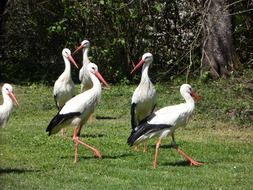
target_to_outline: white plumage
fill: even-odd
[[[0,106],[0,128],[4,128],[5,127],[7,123],[9,118],[10,118],[10,114],[12,113],[13,107],[13,100],[18,106],[18,102],[13,92],[13,89],[11,85],[7,83],[5,83],[2,87],[3,104],[1,105]]]
[[[84,40],[80,43],[82,44],[72,53],[74,54],[80,50],[82,49],[83,53],[83,63],[82,67],[79,72],[79,79],[81,83],[81,92],[85,91],[91,88],[92,86],[92,82],[90,77],[89,72],[87,69],[87,65],[90,63],[91,63],[88,57],[88,53],[90,46],[90,42],[88,40]]]
[[[153,61],[153,55],[150,53],[144,53],[141,60],[135,67],[131,72],[133,74],[140,68],[142,67],[142,71],[141,80],[138,86],[135,90],[132,97],[131,108],[131,123],[132,129],[139,125],[141,121],[142,121],[148,116],[152,113],[156,105],[156,92],[155,88],[150,79],[148,75],[148,70]],[[142,151],[146,152],[146,145],[144,142],[144,150]]]
[[[150,79],[148,75],[148,70],[153,60],[153,57],[151,53],[145,53],[142,57],[141,61],[140,61],[132,71],[131,74],[135,73],[142,65],[142,73],[141,80],[138,86],[135,90],[132,97],[132,103],[131,101],[132,107],[131,114],[132,128],[134,128],[144,119],[149,115],[151,114],[155,107],[156,103],[156,92],[155,88]]]
[[[97,67],[94,63],[90,63],[87,67],[93,84],[92,88],[74,97],[68,101],[66,103],[60,111],[51,121],[46,130],[50,135],[56,133],[63,128],[70,126],[74,127],[73,139],[76,143],[75,159],[75,163],[77,160],[78,144],[82,144],[86,147],[92,150],[97,157],[101,157],[100,152],[96,149],[85,143],[79,140],[79,138],[77,135],[77,128],[81,128],[85,123],[91,114],[93,113],[101,95],[101,85],[99,79],[106,85],[107,85],[106,81],[103,78],[99,73]]]
[[[72,82],[71,73],[71,67],[70,62],[72,63],[78,68],[77,64],[76,63],[72,57],[71,54],[70,50],[66,48],[65,47],[62,51],[62,55],[64,60],[65,65],[65,69],[64,71],[55,82],[53,90],[53,94],[55,99],[56,104],[59,110],[63,107],[66,102],[74,96],[75,96],[75,86],[73,80]]]
[[[157,164],[158,150],[162,139],[169,135],[172,135],[173,141],[172,143],[179,153],[184,156],[188,160],[189,160],[191,165],[201,165],[203,164],[194,160],[187,155],[180,149],[176,145],[174,137],[174,132],[178,127],[186,125],[195,108],[195,103],[193,98],[199,101],[199,97],[195,93],[190,85],[186,84],[183,84],[180,89],[180,93],[185,100],[185,103],[183,103],[176,105],[165,107],[155,112],[148,117],[146,121],[142,123],[134,129],[128,139],[128,143],[130,146],[138,144],[147,140],[154,137],[159,137],[156,146],[156,151],[154,163],[154,168],[156,168]]]

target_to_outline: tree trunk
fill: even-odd
[[[234,71],[239,68],[240,62],[235,51],[233,35],[232,17],[230,13],[231,6],[229,6],[229,0],[204,0],[204,5],[203,3],[204,9],[204,40],[202,50],[202,65],[205,70],[209,70],[212,77],[216,78],[223,76],[228,77],[232,71]]]
[[[2,31],[2,19],[4,18],[2,18],[4,14],[6,7],[9,1],[7,0],[1,0],[0,3],[0,31]]]

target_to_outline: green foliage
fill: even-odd
[[[32,82],[41,81],[51,84],[63,70],[61,51],[65,46],[73,51],[80,43],[82,40],[87,39],[91,41],[91,50],[89,55],[92,57],[92,61],[98,64],[101,71],[110,82],[115,83],[125,79],[130,80],[132,79],[129,73],[135,63],[139,60],[143,53],[148,51],[153,53],[154,57],[154,65],[151,71],[157,81],[170,80],[176,76],[185,74],[190,62],[189,52],[191,51],[193,65],[190,71],[191,75],[199,75],[201,55],[201,5],[196,3],[181,0],[165,1],[131,1],[127,2],[107,0],[79,1],[57,0],[45,1],[41,0],[29,1],[16,0],[10,2],[3,17],[2,28],[0,39],[1,46],[0,53],[1,58],[0,67],[0,80],[19,83],[24,82]],[[251,66],[252,55],[248,49],[252,43],[250,29],[252,21],[249,11],[247,14],[240,14],[236,15],[236,23],[235,34],[237,39],[236,44],[243,62],[247,63],[246,67]],[[250,9],[251,4],[246,4],[244,2],[235,4],[235,11],[245,9]],[[81,54],[75,56],[76,60],[81,63]],[[78,74],[74,74],[73,77],[76,82],[78,81]]]
[[[247,0],[244,0],[237,3],[235,8],[235,12],[236,16],[234,17],[235,31],[235,39],[237,46],[237,51],[240,56],[240,59],[242,63],[246,63],[243,65],[247,68],[253,68],[253,40],[253,21],[252,14],[253,6],[252,2],[251,2]]]

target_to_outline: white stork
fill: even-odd
[[[158,152],[160,144],[162,139],[171,134],[173,140],[172,144],[175,149],[185,158],[190,162],[190,165],[198,166],[204,164],[194,160],[180,149],[178,147],[175,142],[174,133],[176,129],[180,126],[185,126],[193,112],[195,107],[194,97],[196,101],[200,100],[200,97],[196,95],[191,86],[187,84],[183,84],[180,89],[180,93],[185,100],[185,103],[183,103],[176,105],[165,107],[155,112],[149,116],[146,121],[142,123],[133,130],[127,141],[130,146],[138,144],[149,139],[153,137],[158,137],[158,140],[156,144],[156,149],[154,162],[153,164],[154,168],[157,168],[157,164]]]
[[[89,71],[87,70],[87,66],[90,62],[89,58],[88,57],[88,53],[90,45],[90,42],[88,40],[84,40],[80,43],[82,44],[72,53],[74,54],[80,50],[82,49],[83,53],[83,65],[79,72],[79,79],[81,83],[81,92],[85,91],[91,88],[92,86],[92,82],[90,78]]]
[[[87,67],[93,84],[92,88],[82,93],[77,95],[68,101],[66,103],[63,107],[58,113],[51,121],[48,126],[46,130],[51,135],[56,133],[62,129],[68,126],[74,127],[73,141],[75,141],[75,158],[74,162],[77,162],[78,149],[78,145],[81,144],[87,148],[93,151],[96,157],[102,158],[100,152],[95,148],[81,141],[77,135],[77,128],[81,128],[82,125],[85,124],[90,115],[93,113],[100,98],[101,94],[101,84],[99,80],[106,85],[108,85],[98,71],[97,67],[94,63],[90,63]]]
[[[74,96],[75,96],[75,86],[73,80],[72,82],[71,73],[71,67],[70,62],[73,63],[78,69],[78,66],[71,55],[71,51],[67,48],[65,48],[62,50],[62,54],[64,61],[65,65],[65,69],[64,71],[58,78],[55,82],[54,84],[53,93],[55,102],[58,109],[59,111],[63,107],[66,102]],[[62,133],[62,135],[65,136],[65,131],[63,128]]]
[[[65,47],[62,51],[62,55],[64,60],[65,65],[65,69],[64,71],[55,82],[54,84],[53,93],[57,108],[60,110],[68,100],[75,96],[75,86],[73,80],[72,82],[71,73],[71,67],[70,62],[72,63],[78,68],[77,64],[76,63],[72,57],[71,54],[70,50],[66,48]]]
[[[13,109],[13,102],[15,102],[17,106],[18,105],[19,105],[17,100],[13,92],[13,89],[11,85],[7,83],[5,83],[2,87],[3,104],[1,105],[0,106],[0,128],[4,128],[6,125],[11,113]]]
[[[142,73],[141,80],[138,86],[135,90],[132,97],[131,110],[131,121],[132,129],[133,129],[137,126],[148,116],[152,113],[156,105],[156,92],[155,88],[150,79],[148,75],[148,70],[153,60],[153,55],[150,53],[145,53],[142,57],[141,61],[139,62],[131,72],[131,74],[135,74],[135,73],[138,69],[142,67]],[[144,153],[146,150],[146,145],[144,142]]]

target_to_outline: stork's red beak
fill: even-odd
[[[196,101],[196,102],[200,101],[201,98],[193,91],[192,90],[190,94],[193,98],[194,96],[194,98]]]
[[[77,64],[71,55],[68,55],[68,58],[70,62],[74,64],[77,68],[78,70],[79,68]]]
[[[134,74],[138,71],[137,70],[142,67],[142,65],[146,62],[143,60],[141,60],[134,68],[131,72],[131,74],[135,75]]]
[[[108,83],[107,83],[100,73],[98,71],[96,72],[95,73],[96,77],[105,85],[108,87],[109,87]]]
[[[85,47],[85,46],[81,44],[72,54],[73,55],[79,51],[83,48]]]
[[[17,106],[19,106],[19,104],[15,96],[12,92],[9,92],[8,94],[12,100],[16,103]]]

